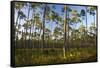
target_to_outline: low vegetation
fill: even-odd
[[[97,56],[96,55],[96,48],[92,47],[86,47],[82,48],[73,48],[67,49],[66,47],[66,57],[64,60],[63,56],[63,52],[62,48],[53,48],[55,49],[51,48],[46,48],[42,50],[40,48],[28,49],[16,49],[16,53],[15,60],[16,65],[19,66],[24,64],[25,65],[34,65],[49,64],[64,63],[70,63],[79,62],[83,62],[96,61]]]

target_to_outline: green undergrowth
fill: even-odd
[[[15,52],[15,62],[16,66],[25,65],[34,65],[49,64],[64,63],[80,62],[83,62],[96,61],[96,47],[86,47],[82,48],[66,48],[66,53],[65,51],[66,58],[63,57],[63,49],[61,48],[46,48],[42,49],[38,48],[26,49],[16,49]]]

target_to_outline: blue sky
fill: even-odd
[[[77,10],[78,13],[80,13],[81,9],[84,9],[84,11],[86,6],[77,6],[73,5],[75,6],[69,5],[67,6],[73,10]],[[61,13],[63,5],[54,5],[55,7],[54,11],[58,13],[61,17],[63,17],[62,13],[63,15],[62,11]],[[50,22],[45,24],[46,28],[49,28],[52,32],[56,26],[56,23],[51,21],[48,21]],[[93,18],[94,17],[88,14],[90,13],[87,13],[87,16],[88,28],[92,22],[94,22]],[[21,10],[23,11],[26,16],[27,16],[29,6],[24,6]],[[40,10],[42,12],[40,16],[42,22],[43,14],[43,10],[41,10],[38,8],[35,12],[39,13]],[[17,14],[17,10],[15,10],[15,22],[16,20]],[[29,18],[31,19],[32,15],[32,11],[33,12],[31,9],[30,13],[29,17],[30,16]],[[25,23],[25,22],[22,18],[21,23],[21,24]],[[79,27],[80,23],[78,23],[76,27],[77,29]],[[85,20],[86,19],[82,20],[84,25],[87,25],[85,24]],[[69,15],[71,18],[71,13]],[[19,29],[22,30],[23,30],[23,28]],[[96,23],[96,19],[95,17],[95,21]],[[51,9],[53,9],[52,7]],[[52,4],[51,3],[51,5],[52,5]],[[95,16],[96,18],[96,15]],[[52,23],[52,24],[51,25],[51,23]]]

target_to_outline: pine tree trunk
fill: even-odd
[[[94,18],[94,27],[96,27],[95,20],[95,15],[93,16]],[[94,28],[94,32],[95,34],[95,30]]]
[[[70,45],[69,41],[70,43],[69,36],[69,20],[67,21],[68,25],[67,23],[68,27],[67,26],[68,31],[68,44],[67,42],[68,46],[68,50]],[[67,11],[68,15],[67,19],[69,19],[69,10],[68,13]]]
[[[87,6],[86,9],[86,35],[87,33],[87,26],[88,28],[87,23]]]
[[[29,47],[30,45],[28,46],[29,42],[28,40],[26,40],[26,58],[25,58],[27,62],[27,63],[30,63],[29,59],[32,59],[30,58],[30,53],[27,51],[27,49],[29,49]],[[28,26],[28,23],[29,23],[29,14],[30,14],[30,4],[28,6],[29,6],[29,8],[28,8],[27,25],[26,25],[26,34],[28,33],[27,30],[29,26]],[[27,35],[26,36],[27,37]],[[28,26],[28,27],[27,27]],[[27,39],[27,38],[26,38]]]
[[[46,13],[47,4],[45,4],[44,9],[43,21],[43,29],[42,27],[43,30],[42,41],[43,39],[42,44],[41,50],[43,50],[43,46],[45,45],[44,41],[45,43],[44,39],[45,27],[45,23],[46,17],[45,13]]]
[[[65,53],[66,41],[67,43],[66,38],[66,26],[67,20],[66,22],[67,17],[66,13],[67,11],[67,7],[68,6],[64,5],[64,19],[65,17],[64,22],[64,41],[63,52],[63,56],[65,60],[66,58]]]
[[[87,46],[87,34],[88,30],[87,26],[88,28],[87,23],[87,6],[86,8],[86,28],[85,33],[86,31],[85,36],[85,42]]]
[[[17,28],[16,28],[18,25],[19,13],[18,13],[15,25],[15,35],[16,45],[15,43],[16,47],[18,43],[18,35]],[[20,9],[17,11],[20,12]]]

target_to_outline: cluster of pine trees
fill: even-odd
[[[15,2],[14,9],[15,16],[14,17],[15,22],[14,20],[15,32],[15,38],[16,48],[38,48],[40,47],[41,49],[46,48],[55,48],[59,47],[64,49],[63,50],[65,53],[65,48],[72,47],[78,47],[96,45],[97,30],[96,21],[96,17],[97,7],[93,6],[79,6],[81,7],[80,8],[76,9],[70,8],[72,7],[69,5],[60,5],[62,4],[57,5],[53,4],[35,3],[19,2]],[[92,17],[93,21],[92,23],[90,22],[89,17]],[[72,5],[72,6],[76,6],[77,8],[77,5]],[[85,7],[83,8],[85,9],[81,8],[82,7]]]

